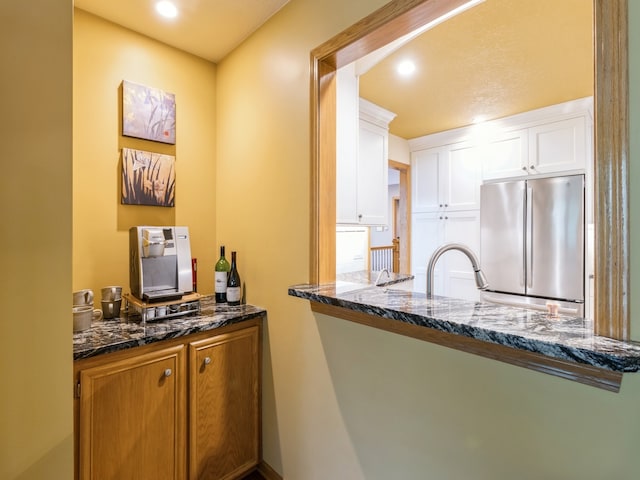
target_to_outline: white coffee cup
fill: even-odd
[[[146,320],[151,320],[155,318],[156,314],[156,308],[154,307],[149,307],[151,308],[146,308],[145,313],[146,317]]]
[[[165,306],[159,306],[157,307],[156,308],[156,314],[159,318],[160,317],[166,316],[167,312],[167,307]]]
[[[82,305],[72,307],[73,317],[73,332],[80,332],[89,329],[92,321],[98,321],[102,319],[103,315],[102,311],[98,309],[93,309],[93,307],[89,305]]]
[[[84,289],[73,292],[73,305],[76,306],[89,305],[93,305],[94,295],[92,289]]]

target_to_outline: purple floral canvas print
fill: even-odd
[[[122,204],[135,205],[145,205],[171,207],[175,206],[175,157],[171,156],[126,148],[122,148]]]
[[[175,95],[158,89],[137,84],[124,80],[123,85],[123,135],[171,144],[175,144],[176,133],[175,104]]]

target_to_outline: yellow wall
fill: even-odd
[[[0,7],[0,63],[2,71],[0,78],[0,143],[2,147],[2,168],[0,176],[0,206],[3,224],[0,236],[1,281],[0,296],[0,363],[2,370],[0,389],[0,479],[72,479],[72,399],[71,390],[72,362],[70,298],[71,280],[71,184],[72,158],[71,128],[72,82],[72,12],[69,0],[34,0],[27,2],[1,2]]]
[[[217,184],[217,232],[238,247],[241,273],[248,283],[248,300],[269,309],[264,359],[263,428],[265,460],[290,480],[336,479],[373,480],[432,478],[437,479],[561,479],[600,480],[604,478],[631,480],[640,476],[640,458],[636,453],[640,438],[640,374],[626,375],[619,395],[564,380],[310,312],[308,302],[286,296],[287,286],[308,280],[309,198],[309,51],[383,4],[385,0],[293,0],[243,45],[219,64],[217,82],[218,126],[217,174],[232,181]],[[220,206],[224,197],[238,200],[232,210]],[[629,25],[640,25],[640,12],[635,10]],[[640,339],[640,316],[632,324]],[[640,59],[640,50],[632,45],[632,57]],[[640,175],[634,175],[631,185],[640,184]],[[640,116],[638,106],[632,104],[632,114]],[[638,229],[631,239],[640,242]]]
[[[216,66],[211,63],[135,33],[80,10],[76,8],[74,19],[74,36],[73,53],[74,63],[73,96],[74,101],[73,160],[73,289],[92,288],[96,294],[96,302],[100,301],[100,288],[109,285],[121,285],[129,291],[128,256],[128,228],[137,225],[186,225],[190,228],[192,256],[198,258],[199,270],[198,280],[200,293],[213,292],[213,266],[217,258],[215,222],[215,94]],[[176,156],[176,208],[120,205],[121,162],[120,149],[125,147],[172,155]],[[125,80],[162,89],[176,95],[176,146],[121,136],[121,81]]]

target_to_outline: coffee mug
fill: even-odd
[[[102,300],[102,305],[103,319],[110,319],[119,317],[120,313],[121,305],[121,299],[109,301]]]
[[[78,332],[86,330],[91,327],[92,320],[97,321],[103,318],[102,310],[97,309],[93,309],[93,307],[88,305],[84,305],[80,306],[75,306],[72,308],[73,316],[73,331]]]
[[[108,286],[101,289],[102,297],[102,301],[116,301],[121,299],[122,291],[122,287],[118,286]]]
[[[73,292],[73,305],[76,306],[89,305],[93,305],[93,301],[94,297],[93,291],[90,289],[84,289],[77,291]]]
[[[156,308],[156,314],[159,318],[160,317],[166,316],[167,312],[167,307],[165,306],[159,306],[157,307]]]
[[[155,318],[156,314],[156,308],[154,307],[150,307],[145,310],[146,314],[146,320],[150,320]]]

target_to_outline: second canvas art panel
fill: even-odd
[[[144,205],[170,207],[175,206],[175,157],[173,156],[126,148],[122,148],[122,204],[135,205]]]

